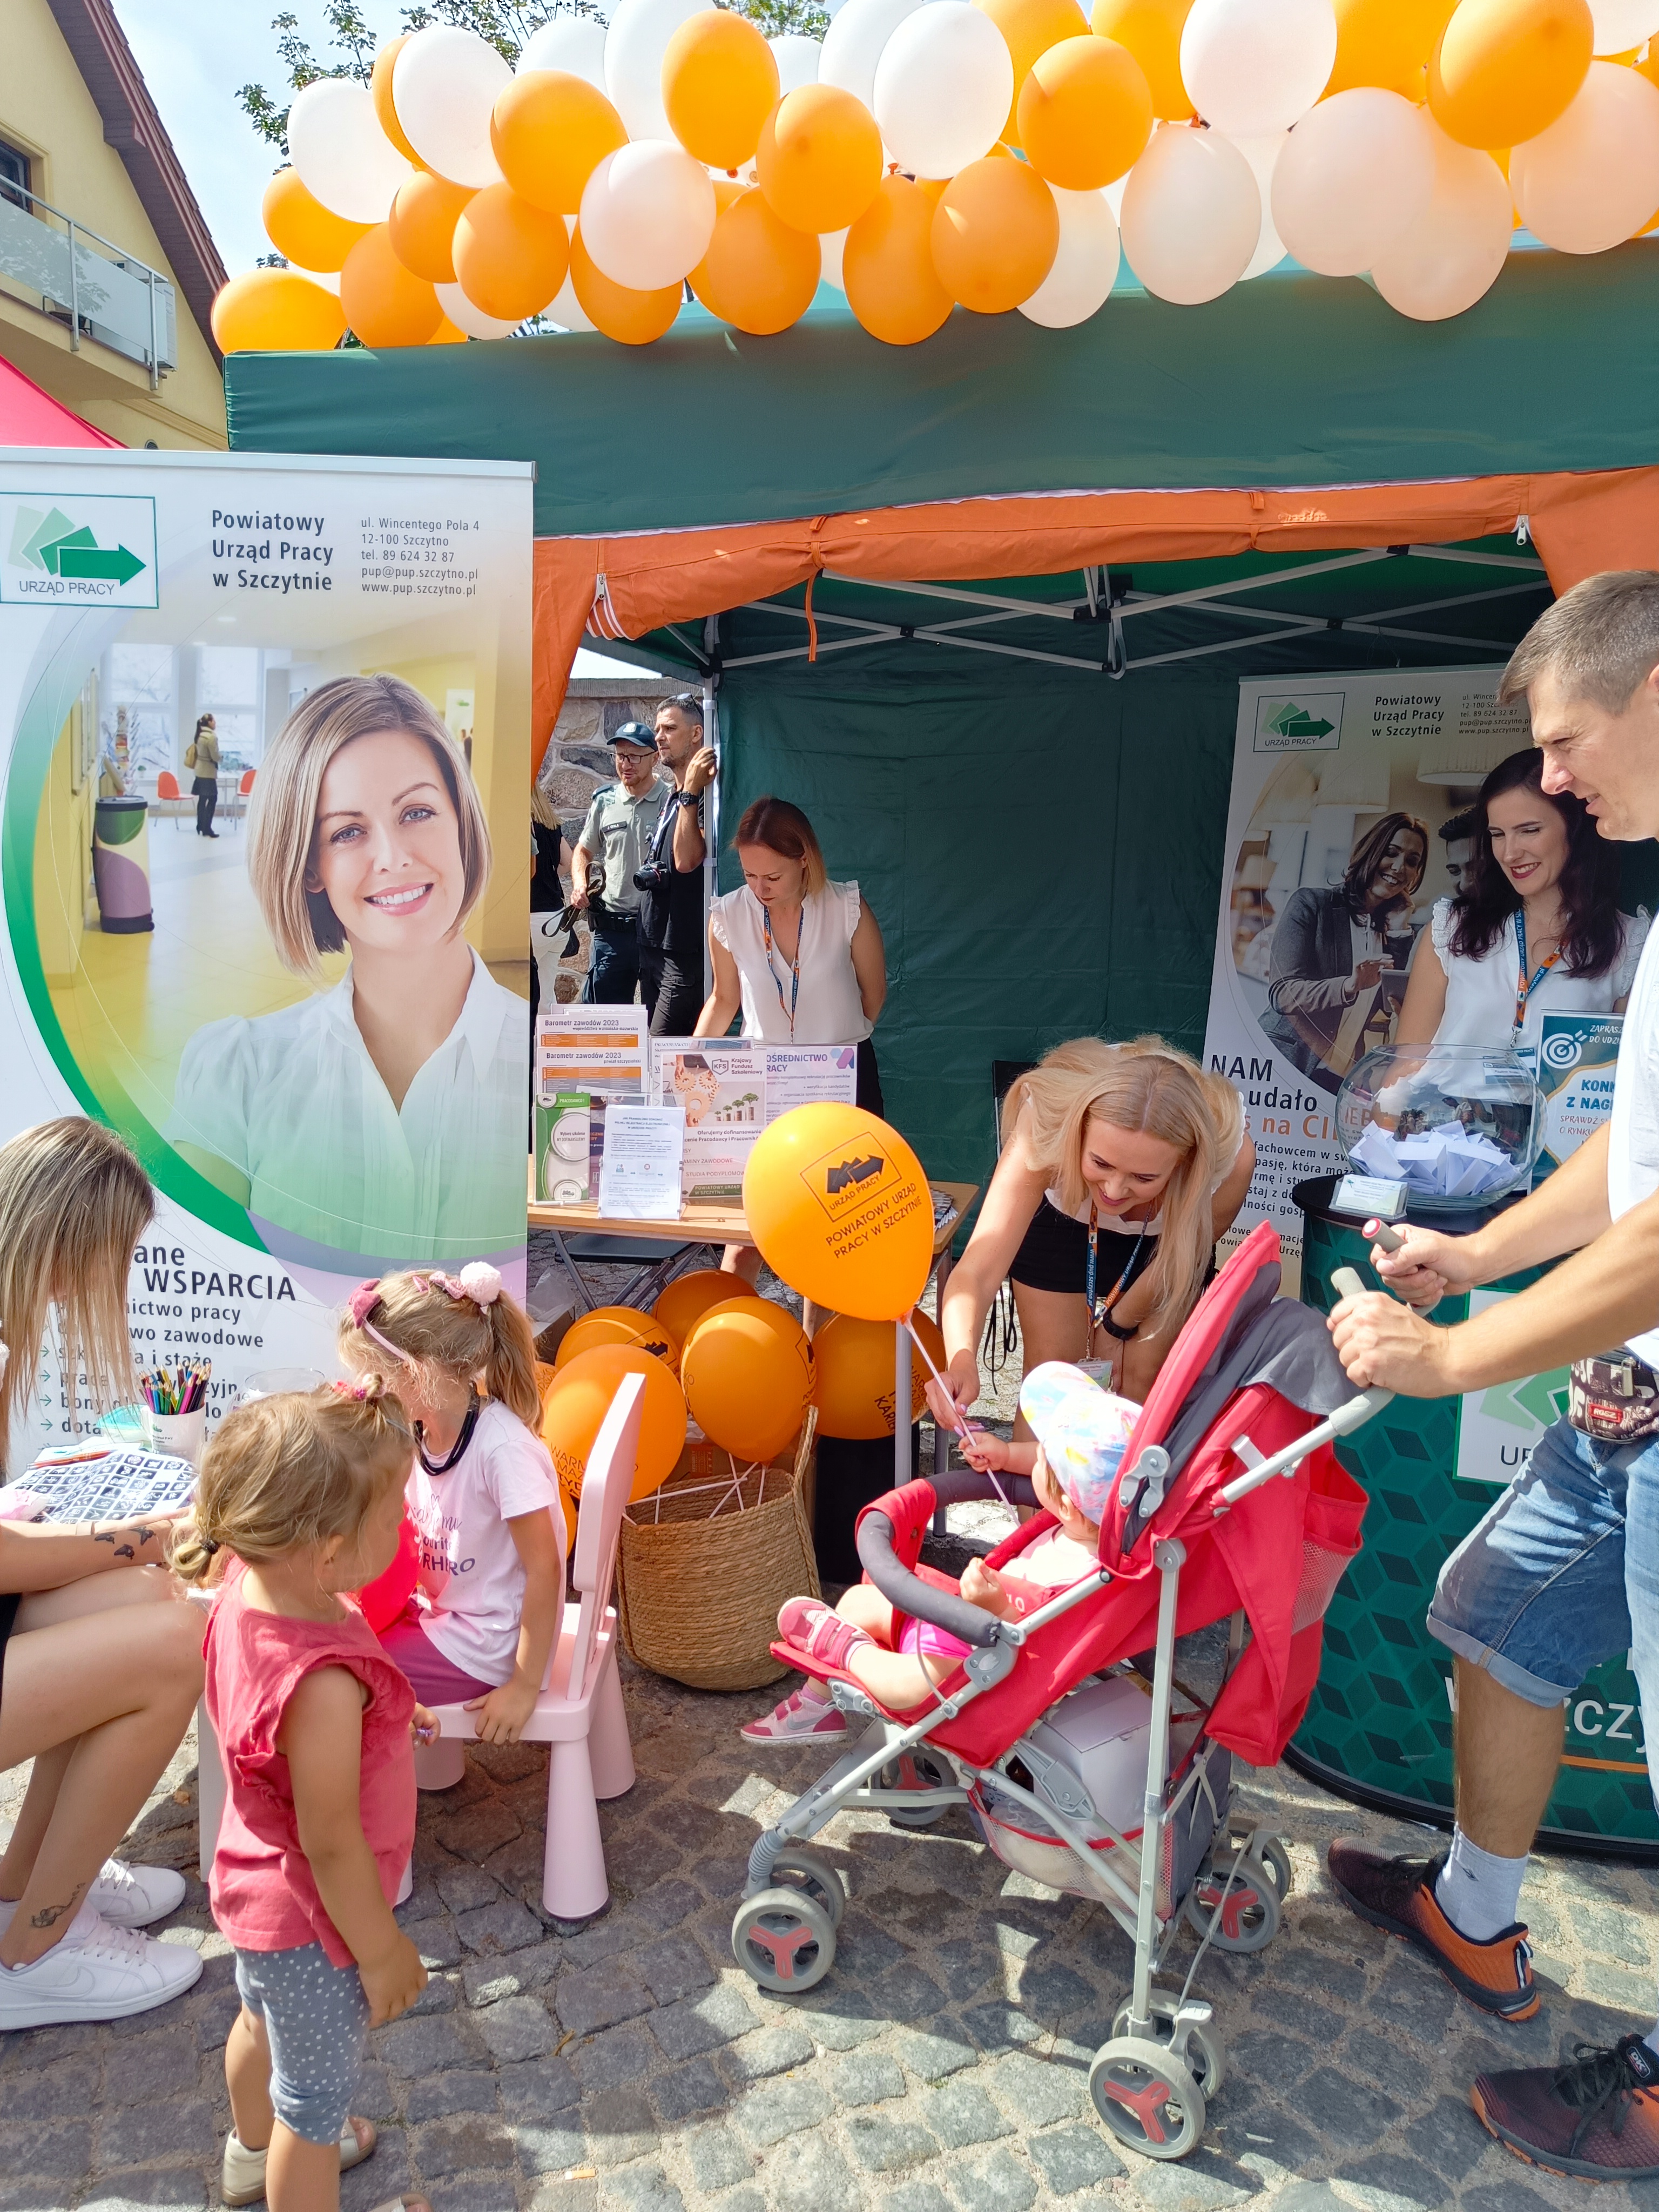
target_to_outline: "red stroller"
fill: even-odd
[[[1323,1613],[1359,1540],[1365,1500],[1330,1448],[1386,1404],[1388,1393],[1358,1394],[1338,1363],[1322,1316],[1279,1297],[1279,1237],[1265,1222],[1235,1251],[1187,1322],[1142,1412],[1100,1528],[1099,1569],[1016,1625],[967,1604],[951,1580],[919,1564],[935,1505],[994,1496],[992,1479],[967,1470],[907,1485],[864,1510],[856,1538],[866,1574],[901,1614],[937,1623],[972,1648],[924,1705],[890,1713],[852,1678],[781,1641],[778,1659],[825,1682],[839,1708],[871,1723],[862,1737],[756,1842],[732,1937],[735,1959],[767,1990],[805,1992],[830,1972],[847,1893],[836,1867],[805,1844],[842,1808],[883,1808],[896,1826],[923,1828],[963,1802],[990,1848],[1021,1872],[1103,1904],[1134,1942],[1133,1984],[1091,2068],[1090,2089],[1102,2122],[1143,2155],[1179,2159],[1199,2142],[1224,2063],[1210,2005],[1155,1984],[1185,1917],[1208,1947],[1255,1952],[1276,1934],[1291,1873],[1283,1844],[1232,1820],[1231,1756],[1272,1765],[1304,1713],[1319,1671]],[[1222,1687],[1207,1708],[1174,1683],[1176,1638],[1231,1620]],[[1041,1512],[991,1554],[1000,1566],[1054,1524]],[[1003,1476],[1005,1492],[1034,1504],[1030,1485]]]

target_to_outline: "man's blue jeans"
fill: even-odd
[[[631,918],[624,924],[596,921],[592,931],[591,966],[582,995],[587,1004],[632,1004],[638,983],[640,948],[637,925]]]

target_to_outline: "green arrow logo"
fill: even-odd
[[[76,527],[66,514],[55,507],[46,515],[20,508],[15,522],[10,557],[40,572],[67,580],[100,580],[127,584],[149,565],[122,544],[112,548],[98,546],[94,532],[88,526]]]
[[[1271,732],[1289,737],[1320,737],[1331,732],[1334,726],[1328,720],[1313,717],[1292,702],[1288,702],[1267,721],[1265,727]]]
[[[124,585],[143,570],[147,564],[122,544],[112,550],[82,546],[53,548],[60,555],[57,574],[64,578],[110,580]]]

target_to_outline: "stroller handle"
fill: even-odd
[[[860,1563],[880,1594],[901,1613],[945,1630],[969,1645],[985,1647],[999,1642],[998,1619],[954,1594],[936,1588],[902,1565],[894,1548],[894,1522],[878,1504],[865,1510],[857,1524],[855,1543]],[[944,1472],[928,1482],[939,1505],[1002,1498],[1023,1507],[1036,1504],[1035,1492],[1027,1479],[1004,1474],[995,1485],[988,1475],[966,1469]]]
[[[1391,1403],[1394,1392],[1375,1388],[1362,1392],[1334,1411],[1330,1416],[1273,1456],[1260,1461],[1216,1493],[1215,1511],[1224,1511],[1279,1474],[1293,1475],[1298,1464],[1311,1452],[1358,1429]],[[1342,1267],[1333,1271],[1332,1285],[1341,1299],[1364,1294],[1366,1286],[1354,1268]]]

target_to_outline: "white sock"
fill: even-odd
[[[1496,1856],[1471,1843],[1460,1826],[1455,1828],[1452,1846],[1435,1887],[1436,1899],[1455,1927],[1473,1942],[1487,1942],[1516,1922],[1520,1892],[1528,1863],[1526,1855],[1515,1858]]]

